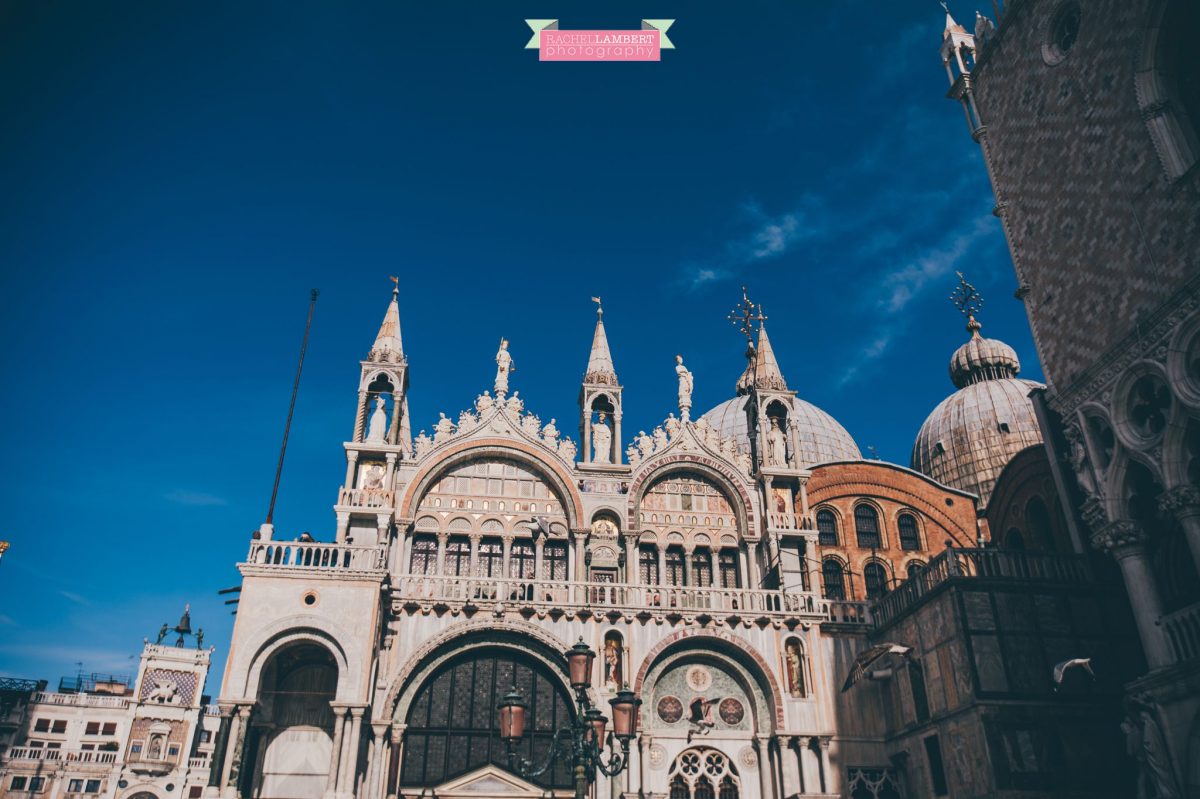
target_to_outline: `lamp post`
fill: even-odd
[[[549,770],[560,756],[571,758],[576,799],[586,799],[588,785],[594,780],[596,771],[613,778],[628,766],[630,743],[635,734],[641,700],[629,689],[621,689],[611,701],[613,730],[605,734],[608,720],[592,702],[588,694],[596,653],[581,640],[565,653],[570,684],[575,693],[577,713],[571,723],[556,732],[545,760],[538,764],[516,754],[515,747],[524,734],[528,708],[515,686],[503,698],[498,707],[498,719],[500,735],[506,746],[509,763],[514,772],[525,778],[537,777]],[[620,751],[615,751],[614,740],[619,743]]]

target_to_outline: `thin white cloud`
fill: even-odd
[[[766,223],[753,235],[751,252],[754,259],[760,259],[782,254],[786,251],[797,237],[798,223],[796,215],[789,213]]]
[[[901,311],[932,281],[947,275],[960,266],[962,261],[975,243],[993,231],[993,222],[991,215],[979,216],[969,228],[953,235],[938,247],[901,266],[883,278],[888,295],[881,301],[887,312],[894,313]]]
[[[65,590],[60,590],[59,594],[70,601],[77,604],[90,607],[93,603],[85,597],[73,592]]]
[[[173,503],[188,506],[222,506],[227,504],[227,499],[204,492],[179,489],[165,493],[164,498]]]

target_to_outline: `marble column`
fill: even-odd
[[[208,788],[204,793],[211,796],[219,792],[225,772],[224,765],[227,759],[226,752],[228,746],[229,734],[236,705],[219,704],[220,712],[220,721],[210,765]]]
[[[448,534],[440,532],[437,536],[437,574],[440,576],[446,574],[445,567],[445,558],[448,538]]]
[[[352,489],[356,487],[355,475],[359,454],[357,450],[349,450],[347,453],[347,468],[344,483],[345,489]]]
[[[1151,669],[1167,665],[1171,659],[1166,637],[1158,624],[1162,614],[1162,603],[1146,549],[1148,537],[1142,526],[1128,519],[1109,523],[1094,533],[1091,538],[1092,545],[1111,554],[1120,566],[1148,664]]]
[[[612,454],[611,463],[620,465],[623,454],[622,443],[622,415],[619,411],[613,414],[614,425],[613,426],[612,449]]]
[[[828,750],[833,739],[829,736],[814,736],[809,743],[815,743],[813,750],[817,757],[818,774],[821,793],[832,793],[835,788],[834,782],[828,768]]]
[[[368,401],[369,396],[367,391],[361,389],[358,394],[358,409],[356,417],[353,439],[356,442],[360,442],[364,439]]]
[[[350,728],[348,734],[344,735],[343,757],[338,781],[340,793],[351,794],[355,793],[355,786],[354,782],[356,778],[360,745],[361,724],[365,710],[362,706],[350,707]]]
[[[478,567],[478,561],[480,541],[481,535],[473,534],[469,536],[470,548],[470,569],[469,573],[471,577],[477,576],[479,572]]]
[[[543,538],[539,537],[535,542],[534,546],[535,550],[535,580],[545,580],[544,567],[544,546],[545,542]]]
[[[1179,523],[1185,534],[1198,572],[1200,572],[1200,489],[1190,485],[1181,485],[1163,493],[1159,499],[1159,508],[1163,513],[1173,516]]]
[[[342,759],[342,753],[346,713],[347,709],[344,704],[331,701],[330,705],[334,716],[334,731],[325,797],[331,797],[336,793],[340,775],[340,767]]]
[[[798,785],[798,791],[801,795],[807,793],[807,782],[803,755],[805,739],[800,736],[793,736],[788,739],[789,747],[794,753],[796,762]]]
[[[754,735],[753,743],[758,761],[761,799],[783,799],[775,795],[771,770],[769,740],[766,736]]]
[[[396,799],[401,771],[404,746],[404,733],[407,725],[393,723],[391,731],[391,748],[388,766],[386,783],[387,799]]]
[[[366,799],[382,799],[387,788],[386,783],[386,765],[388,760],[390,741],[390,722],[372,722],[371,726],[372,734],[372,742],[368,768],[368,780],[366,794]]]

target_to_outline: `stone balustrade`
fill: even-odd
[[[1200,603],[1196,603],[1162,617],[1160,623],[1166,635],[1174,659],[1176,663],[1200,658]]]
[[[403,575],[394,582],[393,597],[399,605],[431,606],[441,604],[460,607],[502,604],[535,609],[584,608],[596,613],[608,612],[653,613],[695,615],[705,613],[752,618],[763,616],[813,617],[818,621],[828,617],[829,601],[810,593],[714,587],[690,587],[609,583],[526,580],[514,578],[456,577],[429,575]]]
[[[59,762],[110,764],[117,762],[119,751],[76,750],[52,749],[40,747],[12,747],[5,754],[5,758],[9,761],[17,760]]]
[[[342,544],[311,542],[253,541],[246,562],[258,566],[316,570],[341,569],[363,571],[375,571],[383,568],[383,554],[380,548]]]
[[[801,517],[795,513],[775,512],[767,513],[768,529],[789,530],[802,530]]]
[[[362,509],[375,509],[388,510],[394,506],[395,494],[394,490],[379,488],[342,488],[339,492],[338,506]]]
[[[871,623],[870,602],[864,601],[835,600],[829,602],[829,620],[834,623],[841,624],[866,625]]]
[[[946,550],[931,560],[926,567],[907,579],[894,590],[875,601],[871,608],[872,621],[876,627],[884,626],[905,612],[929,593],[944,583],[954,580],[1018,581],[1028,583],[1084,584],[1092,582],[1091,572],[1085,557],[1024,551],[990,549],[954,549]]]
[[[130,700],[126,697],[81,693],[36,692],[31,696],[31,704],[42,704],[113,708],[124,708],[128,706]]]
[[[195,770],[205,770],[209,768],[210,760],[206,757],[191,757],[188,761],[188,768]]]

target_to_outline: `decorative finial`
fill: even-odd
[[[984,303],[982,297],[974,286],[966,280],[962,272],[958,271],[959,284],[950,296],[951,302],[968,318],[967,329],[972,335],[977,335],[981,326],[975,318],[975,314],[981,309]]]
[[[393,295],[396,296],[398,295],[398,284],[399,280],[397,276],[389,276],[389,280],[393,282],[394,286],[393,291]]]
[[[598,317],[602,317],[603,311],[602,307],[601,298],[597,296],[590,297],[593,302],[597,304],[597,313]]]
[[[752,343],[754,330],[753,321],[762,322],[766,317],[762,315],[761,306],[756,306],[748,297],[746,287],[742,285],[742,299],[733,309],[727,317],[730,322]]]
[[[946,2],[946,0],[941,0],[940,4],[944,11],[950,16],[950,11]]]

